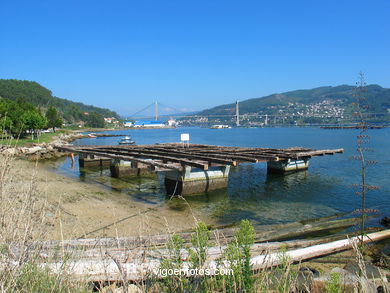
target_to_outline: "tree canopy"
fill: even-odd
[[[108,109],[96,107],[91,105],[86,105],[82,103],[75,102],[53,96],[51,91],[36,82],[23,80],[7,79],[0,79],[0,97],[1,97],[15,101],[22,100],[36,107],[47,109],[51,106],[55,108],[67,122],[86,121],[86,116],[82,114],[85,112],[96,112],[106,117],[112,117],[119,118],[118,114]]]
[[[105,125],[104,117],[100,114],[96,112],[92,112],[87,115],[87,121],[86,125],[90,127],[97,128],[103,128]]]
[[[62,125],[62,120],[57,110],[52,106],[50,106],[47,111],[46,113],[47,125],[48,128],[52,128],[54,133],[56,127],[61,127]]]
[[[28,133],[26,132],[35,133],[39,130],[45,128],[47,124],[47,120],[41,113],[39,109],[21,99],[16,102],[8,99],[0,98],[0,127],[5,131],[15,136],[24,135]]]

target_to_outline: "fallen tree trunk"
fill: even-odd
[[[326,255],[345,250],[352,248],[353,243],[361,242],[366,243],[379,241],[390,237],[390,230],[385,230],[377,232],[368,234],[362,237],[360,236],[356,236],[350,239],[345,239],[331,242],[298,249],[286,252],[286,255],[291,261],[296,262],[305,260],[321,256]],[[281,261],[279,256],[276,252],[268,255],[261,255],[251,258],[251,263],[254,270],[266,268],[275,266],[279,265]]]
[[[256,227],[255,243],[258,243],[291,239],[302,237],[306,235],[312,235],[323,232],[351,227],[356,224],[357,218],[351,218],[335,220],[329,217],[325,217],[317,220],[310,221],[260,226]],[[100,247],[113,248],[119,248],[124,247],[128,249],[150,247],[158,247],[165,246],[172,236],[170,233],[165,235],[151,235],[131,237],[105,238],[77,239],[72,240],[54,241],[37,242],[36,247],[41,249],[58,248],[65,250]],[[224,229],[211,231],[210,240],[212,243],[219,244],[222,242],[226,242],[233,238],[238,228],[228,228]],[[190,243],[193,232],[186,232],[182,233],[177,233],[183,240],[186,244]]]
[[[71,274],[76,278],[86,279],[90,281],[115,280],[122,280],[125,273],[125,280],[130,281],[144,280],[148,278],[154,278],[159,277],[160,259],[155,258],[147,259],[144,255],[135,259],[122,259],[120,263],[120,269],[118,266],[118,258],[110,254],[106,254],[110,256],[105,259],[82,259],[77,261],[50,263],[44,263],[41,265],[47,267],[54,273],[60,273],[65,270],[66,272]],[[352,247],[353,243],[360,242],[361,236],[356,236],[350,239],[344,239],[292,250],[286,252],[285,255],[293,262],[297,262],[349,249]],[[273,252],[254,256],[251,259],[252,270],[259,270],[279,265],[281,261],[280,253]],[[390,237],[390,229],[378,232],[371,233],[362,238],[363,243],[379,241]],[[209,269],[211,275],[215,274],[218,269],[228,269],[230,265],[227,261],[221,263],[212,258],[208,261],[205,268]],[[209,248],[209,252],[215,252],[222,251],[221,247]],[[183,266],[183,270],[189,270],[189,263],[185,262]],[[266,244],[256,244],[260,247]]]

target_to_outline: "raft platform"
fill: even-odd
[[[142,175],[146,172],[153,172],[160,171],[165,173],[165,185],[168,195],[184,195],[200,193],[226,187],[227,185],[230,167],[246,163],[252,163],[267,162],[267,170],[271,173],[281,173],[305,170],[309,165],[309,159],[316,156],[331,155],[342,153],[343,149],[331,149],[317,150],[299,147],[294,147],[282,149],[237,147],[196,144],[166,143],[165,144],[143,145],[109,146],[56,146],[57,150],[78,154],[80,166],[101,166],[110,165],[111,175],[116,178]]]

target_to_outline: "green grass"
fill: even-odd
[[[52,141],[54,137],[60,135],[61,133],[65,133],[68,131],[60,130],[54,133],[43,133],[38,137],[40,138],[32,140],[30,136],[18,139],[0,138],[0,144],[6,145],[17,146],[22,146],[34,143],[43,143],[43,142],[47,143]]]

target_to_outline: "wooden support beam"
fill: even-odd
[[[336,153],[342,153],[345,151],[342,149],[336,149],[332,150],[315,150],[307,152],[300,152],[292,154],[295,158],[308,157],[318,156],[325,155],[332,155]]]
[[[217,150],[213,149],[205,150],[194,150],[190,149],[185,151],[187,152],[185,153],[189,153],[195,156],[204,156],[210,153],[209,157],[224,158],[230,158],[234,160],[245,162],[256,162],[260,160],[278,160],[278,157],[274,155],[263,154],[259,153],[248,153],[239,152],[232,150],[232,151],[228,149],[224,150]],[[170,150],[166,150],[167,152]],[[184,150],[183,153],[184,155]]]
[[[183,167],[171,164],[166,164],[158,163],[152,160],[149,160],[141,159],[129,156],[124,156],[112,154],[103,153],[95,151],[89,150],[86,151],[79,148],[78,149],[66,147],[57,147],[57,149],[74,153],[85,154],[97,155],[101,157],[116,159],[122,160],[125,161],[132,161],[142,163],[151,166],[158,167],[166,169],[181,171],[183,171]]]
[[[126,150],[128,152],[138,152],[146,155],[144,156],[155,155],[159,155],[164,159],[168,157],[184,158],[191,159],[199,161],[205,161],[209,163],[213,163],[225,165],[231,165],[235,166],[237,165],[236,161],[226,157],[222,158],[217,156],[213,156],[209,155],[209,156],[203,154],[199,155],[192,153],[188,153],[183,151],[173,150],[158,149],[158,150],[152,148],[146,147],[138,150],[130,149],[129,150],[122,148],[122,150]],[[116,148],[109,148],[112,149],[118,149]]]
[[[161,160],[169,162],[174,162],[193,167],[202,169],[203,170],[208,170],[208,162],[203,162],[199,160],[191,160],[184,158],[178,158],[173,156],[154,154],[150,153],[146,151],[138,150],[131,150],[111,148],[101,148],[97,149],[90,149],[99,152],[103,154],[107,153],[108,154],[112,154],[130,156],[140,158],[147,158],[155,160]],[[82,149],[88,151],[88,148]]]
[[[281,160],[309,158],[316,156],[329,155],[343,152],[343,149],[335,149],[315,150],[307,148],[294,147],[282,149],[266,148],[256,148],[219,146],[195,144],[190,144],[188,147],[178,143],[170,143],[168,144],[144,145],[118,146],[88,146],[58,147],[56,148],[76,153],[82,151],[90,153],[95,152],[99,155],[107,157],[120,156],[124,156],[128,160],[138,159],[163,160],[162,166],[157,167],[166,168],[173,165],[166,164],[165,162],[177,163],[206,170],[208,170],[209,165],[231,165],[236,166],[240,163],[256,163],[260,161],[277,161]],[[154,165],[150,163],[147,165]]]

